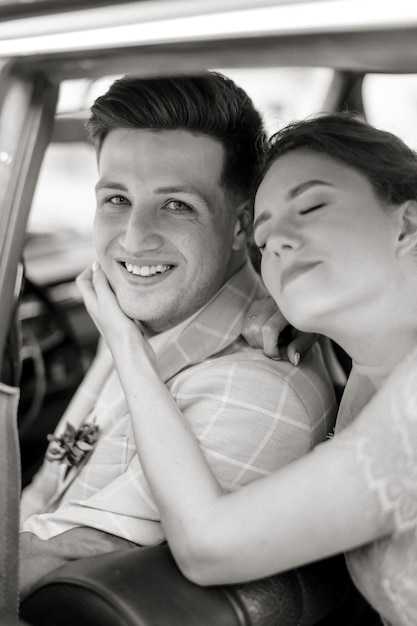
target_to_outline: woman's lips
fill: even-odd
[[[282,272],[281,277],[281,287],[285,286],[299,276],[309,271],[319,265],[322,261],[317,261],[315,262],[297,262],[288,267]]]

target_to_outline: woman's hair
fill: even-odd
[[[89,136],[99,155],[104,139],[111,130],[122,128],[158,130],[185,130],[210,136],[222,143],[225,153],[222,181],[228,190],[248,198],[253,193],[263,158],[266,141],[262,119],[246,92],[225,76],[215,72],[206,72],[198,75],[145,78],[129,76],[116,80],[105,94],[97,99],[91,109],[91,116],[86,125]]]
[[[377,195],[384,202],[398,204],[408,200],[417,200],[417,154],[394,134],[377,129],[352,114],[341,113],[323,115],[290,124],[273,135],[269,142],[269,147],[263,169],[263,177],[273,162],[286,153],[296,149],[309,149],[326,155],[356,170],[368,179]]]

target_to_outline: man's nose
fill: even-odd
[[[159,248],[163,240],[163,238],[158,218],[154,211],[142,206],[132,207],[120,237],[120,242],[127,252],[135,253],[139,251]]]

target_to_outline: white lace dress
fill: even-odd
[[[373,516],[377,523],[389,516],[396,531],[392,535],[350,552],[346,556],[348,568],[357,587],[380,614],[386,624],[393,626],[417,626],[417,348],[396,369],[388,378],[382,369],[365,370],[354,365],[341,406],[336,434],[332,443],[353,450],[351,471],[363,487],[358,506],[364,506],[367,515]]]

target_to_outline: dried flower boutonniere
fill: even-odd
[[[90,455],[99,436],[99,427],[94,423],[87,424],[87,423],[82,424],[77,431],[68,421],[64,433],[58,436],[51,434],[46,435],[49,443],[45,456],[47,460],[65,463],[67,467],[65,475],[67,475],[69,471],[72,467],[78,467]]]

